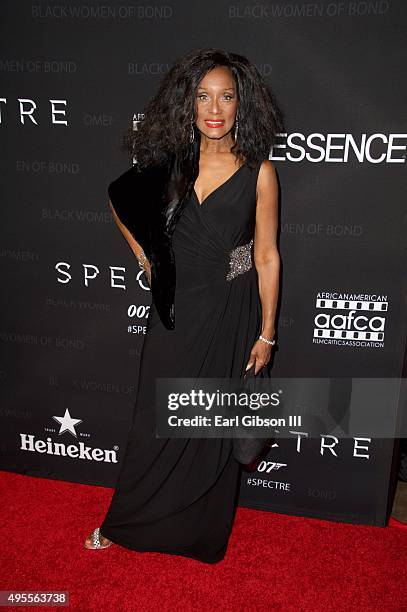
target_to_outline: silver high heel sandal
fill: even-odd
[[[84,546],[89,549],[101,549],[106,548],[112,545],[114,543],[110,540],[108,544],[102,546],[101,542],[100,541],[100,527],[96,527],[93,531],[92,530],[91,537],[93,545],[90,545],[86,543],[86,539]]]

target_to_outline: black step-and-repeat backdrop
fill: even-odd
[[[135,399],[139,366],[151,295],[132,253],[112,221],[107,198],[107,185],[130,165],[120,150],[120,135],[129,124],[142,120],[144,106],[173,61],[192,48],[216,46],[247,55],[273,88],[285,117],[285,130],[270,155],[279,175],[281,196],[279,248],[282,262],[282,281],[278,320],[278,346],[271,373],[283,377],[343,377],[345,386],[351,377],[399,377],[406,348],[403,222],[405,213],[407,128],[406,124],[405,33],[407,6],[404,1],[376,1],[231,3],[221,0],[215,3],[5,2],[2,9],[0,116],[2,183],[1,261],[2,267],[0,384],[2,393],[1,408],[0,469],[31,475],[114,487]],[[302,435],[294,430],[291,436],[278,439],[257,473],[243,473],[239,504],[274,511],[384,526],[396,477],[397,440],[365,436],[334,438]],[[344,396],[339,382],[337,399]]]

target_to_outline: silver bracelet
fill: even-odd
[[[144,271],[145,271],[144,264],[147,260],[147,258],[144,252],[142,251],[140,255],[141,256],[136,259],[138,259],[139,267]]]
[[[260,334],[259,339],[260,339],[270,345],[275,345],[275,341],[276,342],[273,338],[273,340],[270,340],[266,338],[261,335]]]

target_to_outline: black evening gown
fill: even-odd
[[[252,347],[261,330],[261,304],[259,296],[257,274],[253,262],[253,248],[256,206],[256,187],[260,163],[253,170],[245,163],[200,204],[194,190],[191,195],[174,230],[172,242],[176,265],[175,330],[169,330],[163,325],[153,303],[150,310],[141,358],[137,396],[125,452],[111,503],[100,529],[102,535],[120,545],[136,551],[160,552],[185,556],[207,563],[215,563],[224,559],[238,501],[241,472],[241,466],[232,456],[232,438],[155,438],[155,377],[243,377]]]

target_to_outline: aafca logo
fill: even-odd
[[[63,442],[54,442],[51,437],[47,437],[45,441],[35,438],[33,434],[20,433],[21,444],[20,449],[27,451],[80,459],[110,463],[117,463],[117,453],[118,447],[116,446],[111,450],[107,449],[93,448],[82,442],[75,444],[66,444]],[[59,424],[58,436],[68,433],[76,439],[78,438],[76,428],[83,421],[80,419],[72,418],[67,408],[63,416],[55,416],[51,417]],[[49,428],[48,431],[56,432]]]
[[[317,314],[315,314],[313,339],[313,343],[325,343],[349,346],[384,347],[384,336],[386,319],[385,315],[388,310],[388,296],[342,293],[317,293],[316,304]]]

